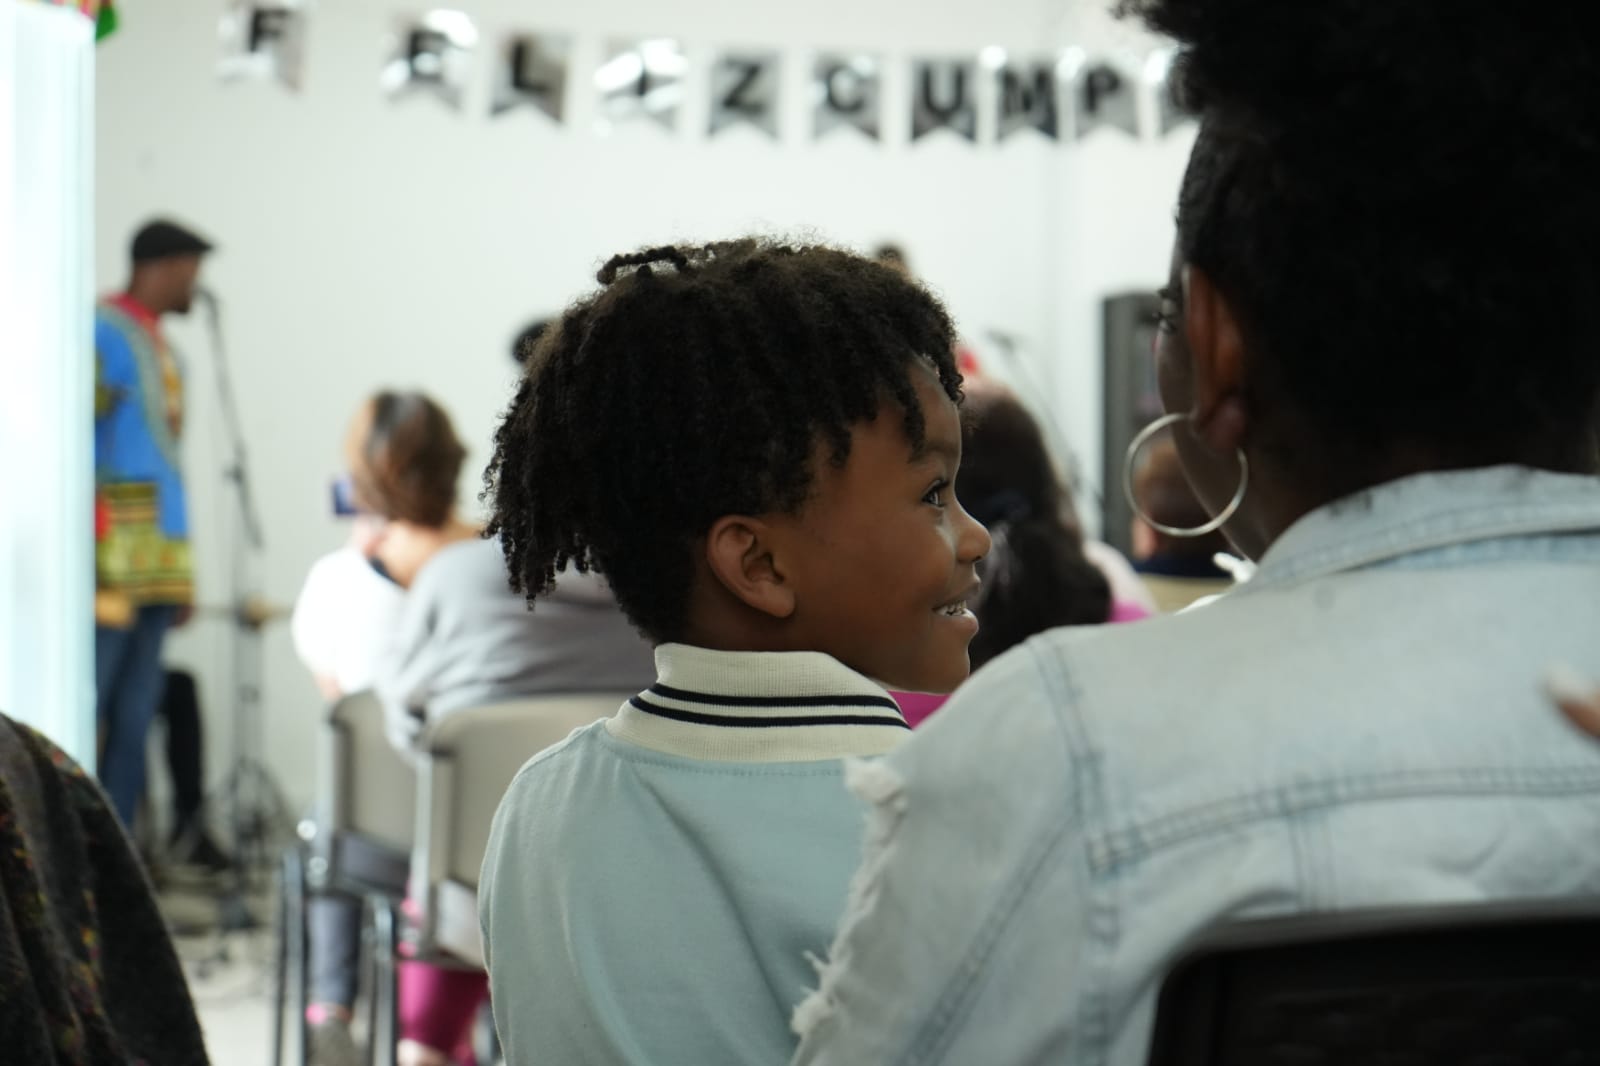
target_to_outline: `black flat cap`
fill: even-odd
[[[202,255],[211,251],[214,247],[211,243],[193,232],[169,220],[155,220],[144,225],[134,236],[131,247],[132,260],[137,263],[190,255]]]

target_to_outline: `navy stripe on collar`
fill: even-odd
[[[718,697],[687,693],[657,685],[649,691],[688,701],[703,701],[714,705],[739,706],[884,706],[895,711],[894,716],[833,714],[782,716],[754,716],[720,715],[663,706],[646,700],[643,695],[630,698],[630,704],[640,710],[660,717],[693,724],[747,728],[759,728],[834,725],[868,725],[910,728],[899,714],[898,707],[891,700],[868,697]]]
[[[671,699],[714,706],[739,707],[879,707],[899,714],[899,706],[887,696],[855,695],[832,695],[736,696],[696,692],[671,687],[658,682],[650,687],[649,692]]]

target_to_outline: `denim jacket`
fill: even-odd
[[[1317,510],[1282,535],[1248,585],[1199,610],[1129,626],[1050,632],[979,672],[927,726],[880,764],[854,767],[853,786],[869,808],[867,853],[818,991],[797,1008],[798,1064],[1139,1065],[1146,1056],[1155,997],[1174,953],[1195,934],[1229,919],[1363,906],[1585,895],[1600,892],[1600,746],[1579,739],[1541,693],[1543,673],[1556,661],[1600,675],[1600,480],[1508,467],[1407,477]]]

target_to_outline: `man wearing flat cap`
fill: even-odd
[[[202,257],[212,249],[211,243],[175,222],[160,220],[144,225],[133,238],[131,276],[125,291],[101,300],[95,313],[96,643],[97,714],[101,735],[100,777],[118,815],[130,827],[145,781],[145,738],[161,699],[165,681],[160,648],[167,630],[186,621],[192,611],[193,593],[186,503],[178,453],[184,413],[183,379],[178,359],[160,331],[163,315],[188,313],[194,298]]]

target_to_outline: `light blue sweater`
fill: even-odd
[[[843,756],[883,755],[907,734],[902,717],[882,688],[821,653],[740,654],[669,645],[657,649],[658,683],[618,711],[530,761],[512,785],[496,817],[480,884],[480,908],[500,1036],[510,1065],[783,1063],[794,1050],[789,1013],[817,978],[808,957],[827,950],[860,854],[862,813],[843,785]]]

